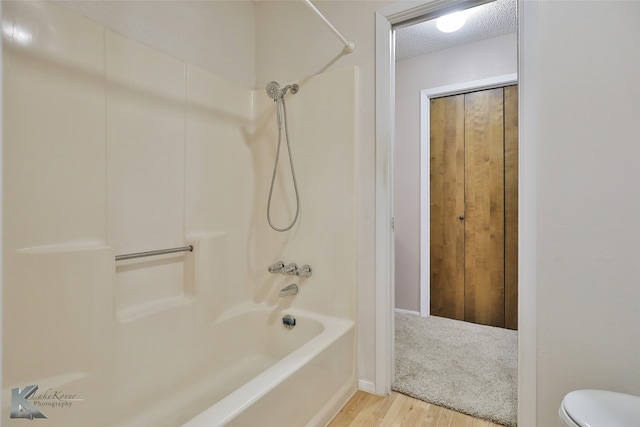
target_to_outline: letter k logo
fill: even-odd
[[[37,385],[30,385],[21,390],[18,388],[13,388],[12,391],[10,418],[27,418],[32,420],[35,418],[48,418],[30,403],[27,399],[37,391],[38,387]]]

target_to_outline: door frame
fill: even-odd
[[[488,78],[420,90],[420,227],[420,316],[425,317],[430,316],[430,191],[430,100],[434,98],[457,95],[474,91],[490,89],[519,83],[517,72]]]
[[[538,1],[518,0],[518,103],[519,119],[518,144],[519,148],[518,253],[518,425],[522,427],[535,427],[537,419],[537,193],[538,169],[537,156],[538,76],[540,50],[538,42],[543,32],[538,17],[541,11]],[[395,72],[392,25],[431,15],[435,17],[449,11],[466,7],[471,1],[459,0],[430,0],[418,2],[398,2],[382,7],[375,12],[375,201],[375,297],[374,312],[375,366],[373,391],[380,395],[389,395],[392,386],[394,370],[394,334],[393,279],[390,274],[393,270],[392,234],[392,185],[390,173],[392,162],[395,87],[393,78]]]

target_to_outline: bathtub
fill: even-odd
[[[137,360],[131,360],[134,374],[124,379],[118,376],[122,367],[115,363],[96,374],[78,373],[33,382],[47,389],[75,392],[85,400],[81,403],[74,403],[73,409],[45,409],[49,426],[77,425],[80,419],[83,425],[107,427],[195,427],[238,426],[282,427],[325,426],[356,389],[355,364],[355,330],[353,321],[323,315],[299,309],[281,309],[272,306],[249,304],[232,308],[217,319],[195,347],[186,350],[193,351],[191,363],[186,370],[183,361],[178,359],[164,365],[160,371],[152,365],[152,360],[142,364]],[[297,326],[289,330],[282,325],[282,318],[286,313],[295,317]],[[9,413],[10,389],[4,391],[5,413]],[[173,308],[178,312],[192,312],[189,305]],[[114,384],[121,384],[119,391],[108,388],[112,377]],[[9,419],[6,424],[18,426],[22,420]],[[158,379],[159,383],[150,385],[154,377]]]
[[[351,321],[295,309],[278,310],[263,308],[234,310],[216,322],[215,333],[223,342],[235,344],[225,346],[224,363],[200,381],[207,390],[208,404],[200,413],[182,425],[186,427],[239,426],[324,426],[355,390],[354,325]],[[291,329],[284,328],[281,318],[288,313],[296,318],[296,326]]]
[[[147,400],[146,404],[139,405],[134,417],[128,416],[110,424],[122,427],[205,427],[226,426],[297,427],[326,425],[356,389],[355,364],[355,322],[297,309],[279,309],[275,307],[250,305],[233,308],[214,323],[207,339],[218,349],[206,357],[210,362],[194,368],[191,376],[183,379],[180,384]],[[287,313],[295,317],[297,326],[289,330],[282,325],[282,317]]]
[[[123,389],[115,392],[108,387],[110,378],[118,375],[119,367],[117,363],[104,370],[103,375],[81,372],[33,381],[46,389],[77,392],[85,402],[75,403],[73,408],[44,408],[50,426],[78,425],[80,419],[83,425],[107,427],[213,427],[217,426],[312,427],[326,425],[356,389],[355,364],[355,322],[298,309],[285,309],[256,305],[235,307],[216,320],[204,339],[209,347],[200,346],[197,356],[207,362],[192,364],[188,375],[179,375],[179,381],[166,382],[166,376],[176,375],[170,369],[182,363],[178,360],[165,366],[163,371],[142,366],[132,361],[146,385],[150,375],[161,378],[163,387],[146,387],[144,392],[122,397]],[[297,326],[289,330],[282,325],[282,318],[286,313],[295,317]],[[115,382],[127,390],[142,381],[132,376],[127,380]],[[3,391],[5,413],[9,414],[10,388]],[[19,425],[22,419],[6,419],[7,425]],[[175,310],[187,309],[188,305]]]

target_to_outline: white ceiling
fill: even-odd
[[[440,32],[436,27],[436,19],[401,28],[396,30],[396,60],[400,60],[482,40],[493,38],[517,32],[517,12],[516,0],[496,0],[496,1],[469,9],[465,25],[458,31],[451,33]]]

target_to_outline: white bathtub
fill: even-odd
[[[222,365],[215,367],[198,381],[202,387],[208,389],[207,397],[200,396],[198,400],[208,406],[182,426],[186,427],[243,426],[281,427],[286,426],[320,426],[326,424],[355,389],[354,349],[354,326],[352,321],[325,316],[315,313],[295,310],[272,311],[265,309],[236,310],[216,323],[216,335],[226,344],[221,350],[224,354]],[[286,313],[296,317],[296,327],[287,330],[282,324],[282,318]]]
[[[233,308],[214,324],[212,334],[207,338],[216,346],[208,364],[194,370],[195,374],[183,380],[179,386],[158,394],[137,408],[135,417],[130,414],[112,424],[121,427],[213,427],[217,426],[268,427],[282,427],[325,426],[356,389],[355,364],[355,334],[353,322],[306,311],[253,305]],[[296,317],[296,326],[289,330],[282,325],[282,318],[286,313]]]
[[[143,364],[135,357],[125,359],[134,367],[126,379],[119,372],[124,368],[116,362],[95,374],[79,373],[32,382],[46,388],[76,393],[84,399],[71,408],[55,409],[45,408],[49,426],[88,425],[106,427],[202,427],[229,426],[254,427],[320,427],[326,425],[356,389],[355,364],[355,322],[295,309],[284,309],[253,304],[233,308],[213,323],[200,343],[186,349],[187,354],[194,349],[191,365],[178,358],[172,364],[170,360],[159,370],[152,359]],[[289,330],[282,325],[282,318],[286,313],[296,317],[296,326]],[[6,414],[11,393],[8,387],[4,392]],[[7,419],[7,425],[17,425],[23,420]],[[110,388],[111,383],[120,385],[118,390]],[[156,377],[159,382],[151,384]]]

